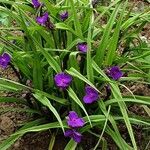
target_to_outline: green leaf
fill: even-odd
[[[75,35],[77,35],[79,34],[75,32],[71,27],[64,23],[56,23],[55,25],[56,29],[60,29],[69,31]]]
[[[117,15],[118,11],[120,7],[120,4],[117,4],[114,10],[111,15],[109,20],[104,31],[100,44],[96,52],[95,60],[96,64],[97,62],[99,66],[102,66],[102,64],[104,60],[104,58],[105,52],[109,42],[110,33],[112,32],[112,28],[114,24],[115,19]]]
[[[94,150],[96,150],[98,147],[101,141],[106,128],[108,120],[111,107],[112,106],[109,106],[106,116],[106,118],[104,126],[102,131],[99,137],[99,139],[97,143],[93,149]]]
[[[118,21],[112,37],[110,41],[110,43],[108,47],[108,50],[106,56],[106,63],[105,61],[106,66],[107,66],[111,65],[113,61],[116,54],[116,50],[118,45],[119,37],[120,39],[119,35],[121,27],[121,25],[124,15],[127,4],[128,1],[126,0],[127,1],[122,4],[123,9],[122,10],[119,19],[118,17]]]
[[[81,74],[79,73],[81,72],[79,72],[75,69],[72,67],[67,71],[66,70],[67,73],[73,76],[78,78],[83,81],[89,85],[93,88],[100,93],[98,89],[87,79]]]
[[[57,111],[52,105],[48,99],[44,96],[39,93],[36,93],[32,95],[34,96],[34,97],[45,106],[46,106],[50,109],[57,119],[64,133],[64,127],[61,119],[60,116]]]
[[[66,146],[64,150],[75,150],[77,146],[77,143],[71,139]]]
[[[128,132],[130,136],[134,149],[137,150],[137,148],[133,132],[132,127],[129,120],[126,108],[126,104],[125,103],[122,99],[122,97],[118,86],[115,84],[111,82],[110,81],[111,89],[112,93],[119,106],[125,122],[126,126],[128,130]],[[109,81],[110,80],[103,72],[93,60],[93,68],[105,78]],[[123,101],[120,101],[121,100]]]
[[[76,35],[77,33],[82,40],[83,38],[81,27],[80,22],[77,15],[77,11],[75,7],[75,4],[73,0],[68,1],[70,2],[72,15],[73,15],[73,19],[75,28]]]
[[[26,128],[18,131],[13,134],[14,135],[18,135],[22,134],[22,135],[29,132],[36,132],[45,131],[49,129],[55,129],[62,128],[59,122],[52,122],[54,123],[50,123],[39,125],[37,126],[36,124],[35,126]],[[64,125],[63,128],[68,128],[67,124],[66,126],[64,121],[63,124]]]
[[[24,89],[30,89],[30,88],[21,84],[14,81],[8,80],[9,79],[0,78],[0,90],[5,91],[5,90],[8,91],[14,91],[12,92],[16,91],[20,91]]]
[[[118,101],[122,101],[132,103],[137,103],[141,104],[150,105],[150,97],[147,102],[147,100],[143,100],[139,98],[134,98],[130,97],[132,98],[123,98]],[[105,102],[105,104],[106,106],[111,105],[117,102],[115,99],[111,99]]]
[[[55,72],[59,73],[57,72],[61,72],[61,69],[59,65],[55,59],[50,55],[51,54],[47,52],[38,42],[34,37],[32,37],[39,48],[40,51],[44,56],[49,64],[55,71]]]
[[[92,35],[92,25],[94,21],[94,16],[93,11],[91,11],[91,15],[90,18],[88,31],[87,44],[88,48],[87,53],[86,59],[87,57],[87,64],[86,68],[87,72],[87,76],[88,80],[92,82],[93,84],[94,82],[93,69],[91,61],[92,61],[91,55],[91,51],[92,47],[91,49]],[[92,8],[92,3],[90,7]]]
[[[12,102],[19,103],[27,105],[27,103],[25,99],[18,98],[8,97],[0,97],[0,102]]]
[[[42,1],[47,8],[50,13],[54,16],[57,14],[58,10],[58,8],[52,4],[49,0],[41,0],[41,3]]]
[[[83,105],[75,93],[72,89],[72,88],[69,87],[68,91],[69,95],[74,101],[75,102],[79,105],[79,108],[80,106],[82,110],[83,110],[87,117],[91,126],[92,126],[91,121],[87,112]]]
[[[16,135],[12,135],[5,140],[0,144],[0,150],[6,150],[13,144],[14,144],[15,141],[20,138],[23,134],[18,134]],[[43,119],[38,119],[36,120],[35,120],[31,122],[26,123],[20,130],[19,128],[19,131],[25,129],[26,128],[30,128],[30,127],[38,125],[42,123],[43,121]]]

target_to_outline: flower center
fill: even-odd
[[[5,62],[6,61],[5,58],[2,58],[2,62]]]
[[[76,119],[74,118],[71,120],[74,122],[76,122]]]

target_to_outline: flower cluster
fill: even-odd
[[[40,16],[37,16],[36,18],[36,22],[40,25],[45,27],[49,29],[54,29],[54,25],[50,20],[48,13],[49,12],[43,12],[43,14],[41,10]],[[59,14],[60,16],[60,18],[63,22],[64,21],[68,18],[68,11],[65,11]],[[35,9],[36,8],[37,9],[38,8],[43,5],[42,4],[39,0],[32,0],[32,3]]]
[[[9,63],[11,59],[10,55],[6,53],[3,53],[0,57],[0,66],[5,69]]]
[[[84,118],[80,118],[75,111],[70,111],[68,116],[67,118],[67,122],[68,126],[72,129],[66,130],[64,135],[67,137],[73,138],[74,141],[78,143],[82,140],[81,139],[82,135],[78,132],[77,133],[77,128],[83,127],[85,123],[86,122],[82,119]]]

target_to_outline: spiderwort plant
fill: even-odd
[[[123,95],[120,88],[125,82],[143,81],[148,84],[149,76],[149,60],[148,45],[141,43],[132,44],[137,40],[141,42],[139,30],[149,21],[148,11],[137,14],[128,10],[128,5],[127,1],[115,1],[107,6],[99,5],[98,0],[88,1],[56,1],[51,2],[47,0],[32,0],[25,3],[20,3],[14,2],[11,11],[7,8],[7,3],[0,8],[11,19],[9,27],[1,27],[0,34],[0,50],[7,50],[8,53],[3,53],[0,57],[0,67],[5,69],[13,58],[11,64],[18,70],[22,84],[0,78],[0,90],[5,90],[15,92],[25,91],[27,92],[23,98],[28,104],[30,108],[23,111],[36,114],[32,116],[39,116],[40,119],[30,122],[17,132],[15,136],[11,136],[4,143],[0,144],[0,149],[6,150],[18,138],[25,133],[35,131],[51,130],[62,135],[62,138],[69,137],[74,139],[67,143],[65,149],[74,149],[79,146],[76,144],[80,142],[83,147],[81,140],[83,140],[84,132],[95,135],[100,135],[101,139],[107,143],[109,149],[110,144],[105,135],[109,136],[116,144],[116,149],[127,150],[138,149],[136,143],[131,124],[143,126],[142,125],[150,126],[146,118],[140,119],[131,113],[128,115],[127,107],[132,104],[137,103],[142,106],[146,105],[150,105],[149,98],[140,96],[136,97],[128,96],[128,98]],[[126,141],[122,136],[120,132],[120,123],[126,126],[130,140]],[[126,45],[120,51],[120,43]],[[123,75],[124,70],[128,73],[128,77]],[[21,102],[16,97],[12,101]],[[28,80],[32,81],[30,85],[26,84]],[[16,29],[15,36],[11,29]],[[99,22],[103,18],[107,19],[103,22]],[[101,142],[94,138],[100,146]],[[136,78],[138,75],[143,79]],[[6,100],[2,97],[1,102]],[[93,149],[94,145],[88,148]],[[134,29],[136,25],[139,29]],[[15,22],[15,26],[11,22]],[[122,81],[120,77],[124,77]]]
[[[67,130],[66,130],[64,135],[67,137],[68,137],[72,138],[75,142],[79,143],[81,140],[82,135],[78,132],[77,133],[77,128],[80,128],[84,126],[85,124],[85,120],[84,122],[83,118],[80,118],[75,111],[70,111],[68,116],[67,119],[67,123],[70,128],[71,126],[71,129]]]

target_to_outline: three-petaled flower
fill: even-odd
[[[93,88],[90,86],[86,86],[85,88],[85,92],[86,94],[83,98],[84,103],[89,104],[90,104],[98,100],[99,96],[98,92]]]
[[[43,15],[36,18],[36,22],[41,25],[44,26],[46,26],[46,22],[47,23],[49,18],[48,17],[48,13],[46,11]]]
[[[63,22],[64,21],[68,18],[68,11],[63,11],[65,12],[60,13],[60,18]]]
[[[85,122],[82,117],[81,119],[75,111],[70,111],[68,116],[67,119],[67,123],[70,128],[71,126],[71,129],[67,130],[64,135],[67,137],[73,138],[74,141],[78,143],[82,140],[81,139],[82,135],[78,132],[77,133],[77,128],[83,127],[85,123]]]
[[[56,86],[60,88],[65,89],[71,84],[72,78],[70,75],[63,72],[61,73],[59,73],[55,75],[54,79]]]
[[[121,78],[123,75],[123,74],[119,67],[118,66],[114,66],[110,68],[108,68],[106,72],[108,76],[110,76],[113,80],[117,80]]]
[[[82,53],[86,53],[88,48],[87,45],[87,43],[85,42],[81,43],[78,43],[77,47],[79,51],[84,52]]]
[[[0,57],[0,66],[5,69],[9,63],[11,59],[10,55],[6,53],[3,53]]]
[[[41,3],[40,4],[39,0],[32,0],[32,3],[35,8],[36,8],[40,7]]]
[[[68,129],[70,130],[66,130],[64,135],[67,137],[73,138],[74,141],[78,143],[82,140],[81,139],[82,135],[74,129]]]
[[[69,127],[76,128],[83,127],[85,123],[86,122],[82,119],[84,118],[80,118],[75,111],[70,111],[67,119],[67,123]]]

